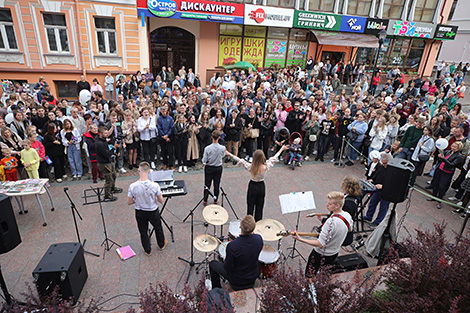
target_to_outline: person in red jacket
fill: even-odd
[[[17,172],[16,168],[18,164],[18,162],[16,158],[11,155],[11,150],[8,148],[3,148],[1,151],[4,157],[0,160],[0,165],[4,166],[5,178],[6,181],[17,181]]]
[[[370,89],[370,94],[373,96],[375,96],[375,92],[380,82],[380,71],[377,71],[374,76],[372,82],[371,91]]]
[[[28,138],[31,142],[31,148],[35,149],[37,152],[40,158],[39,175],[40,178],[48,178],[47,169],[47,163],[45,160],[46,155],[45,152],[45,148],[43,144],[37,139],[38,136],[36,132],[32,132],[28,134]]]

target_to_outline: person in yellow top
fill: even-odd
[[[23,163],[26,170],[28,174],[29,178],[38,179],[39,179],[39,175],[38,171],[40,163],[40,158],[36,150],[31,148],[31,141],[27,139],[22,141],[23,150],[21,152],[21,162]]]

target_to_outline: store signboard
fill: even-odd
[[[256,68],[263,67],[264,54],[265,48],[265,39],[257,38],[252,38],[245,37],[243,40],[243,61],[251,62]]]
[[[294,9],[289,9],[274,7],[254,5],[245,4],[244,23],[246,25],[271,26],[292,28],[293,23]]]
[[[224,36],[219,36],[219,54],[218,65],[220,66],[231,65],[241,61],[242,41],[242,37]]]
[[[244,14],[244,5],[237,3],[229,3],[213,1],[197,0],[137,0],[138,15],[154,17],[181,19],[187,19],[213,22],[228,23],[243,24]]]
[[[436,33],[435,31],[434,39],[441,40],[454,40],[456,36],[458,30],[458,26],[442,25],[438,25],[436,28]]]
[[[342,17],[340,31],[346,32],[363,33],[365,28],[367,19],[363,17],[351,16],[347,15],[343,15]]]
[[[287,51],[287,40],[267,39],[266,52],[265,63],[265,67],[269,67],[274,65],[281,67],[285,67],[285,62]]]
[[[317,12],[303,11],[295,10],[294,17],[293,28],[303,28],[324,30],[339,31],[341,27],[341,23],[342,19],[341,15],[333,14],[321,13]]]
[[[387,30],[387,34],[392,36],[407,37],[429,38],[433,37],[435,32],[436,26],[435,24],[423,23],[412,22],[406,21],[390,20],[389,25]]]
[[[389,20],[371,18],[367,18],[366,24],[365,26],[364,33],[376,35],[382,30],[388,31],[387,30],[389,24]]]

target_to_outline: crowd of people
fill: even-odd
[[[376,151],[412,161],[416,167],[413,179],[422,174],[427,161],[433,158],[432,183],[433,194],[442,198],[450,186],[454,169],[460,169],[459,182],[453,185],[459,192],[456,197],[462,201],[470,199],[458,184],[464,182],[469,159],[468,154],[470,144],[467,140],[469,129],[468,117],[457,100],[465,95],[465,84],[463,80],[469,67],[441,62],[437,68],[437,78],[414,75],[406,82],[404,73],[397,67],[386,73],[369,73],[363,64],[318,62],[310,58],[305,68],[295,67],[282,69],[238,70],[215,73],[207,85],[202,85],[198,74],[183,67],[176,72],[164,67],[156,76],[147,69],[145,74],[107,74],[102,87],[96,77],[90,84],[83,75],[77,85],[77,94],[86,89],[92,93],[88,103],[71,102],[66,99],[56,100],[43,76],[31,90],[15,83],[0,111],[1,146],[6,176],[16,170],[18,177],[48,177],[51,169],[58,183],[67,178],[66,166],[68,162],[72,179],[79,179],[90,170],[93,183],[104,177],[100,168],[96,148],[102,126],[107,132],[103,137],[112,148],[112,163],[120,173],[137,168],[140,161],[147,161],[152,168],[175,169],[185,173],[201,159],[204,149],[212,143],[211,134],[214,129],[220,132],[219,143],[225,146],[229,153],[223,162],[236,164],[241,157],[251,164],[255,150],[261,149],[267,159],[288,144],[287,163],[296,157],[301,163],[312,158],[323,163],[328,152],[333,149],[331,161],[338,162],[346,158],[346,165],[366,162],[371,175],[381,158],[372,152]],[[443,151],[435,150],[435,141],[439,138],[446,138],[450,145]],[[39,156],[28,157],[24,145],[31,146]],[[16,163],[8,165],[12,157],[16,158]]]

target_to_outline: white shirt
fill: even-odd
[[[146,120],[145,121],[144,117],[140,117],[137,121],[137,130],[139,131],[140,135],[140,139],[143,140],[148,141],[157,136],[156,129],[156,118],[152,116],[151,116]],[[149,128],[145,129],[146,125],[149,125]]]
[[[345,222],[339,217],[329,217],[322,227],[318,240],[323,247],[314,247],[315,251],[320,254],[326,256],[331,256],[337,254],[339,252],[348,232],[352,230],[353,221],[349,213],[344,211],[338,214],[343,216],[349,224],[350,228],[348,229]]]
[[[160,188],[158,184],[149,180],[143,181],[139,180],[131,184],[128,191],[128,197],[133,198],[135,202],[135,209],[145,211],[153,211],[158,209],[157,195],[158,196],[162,194]]]

